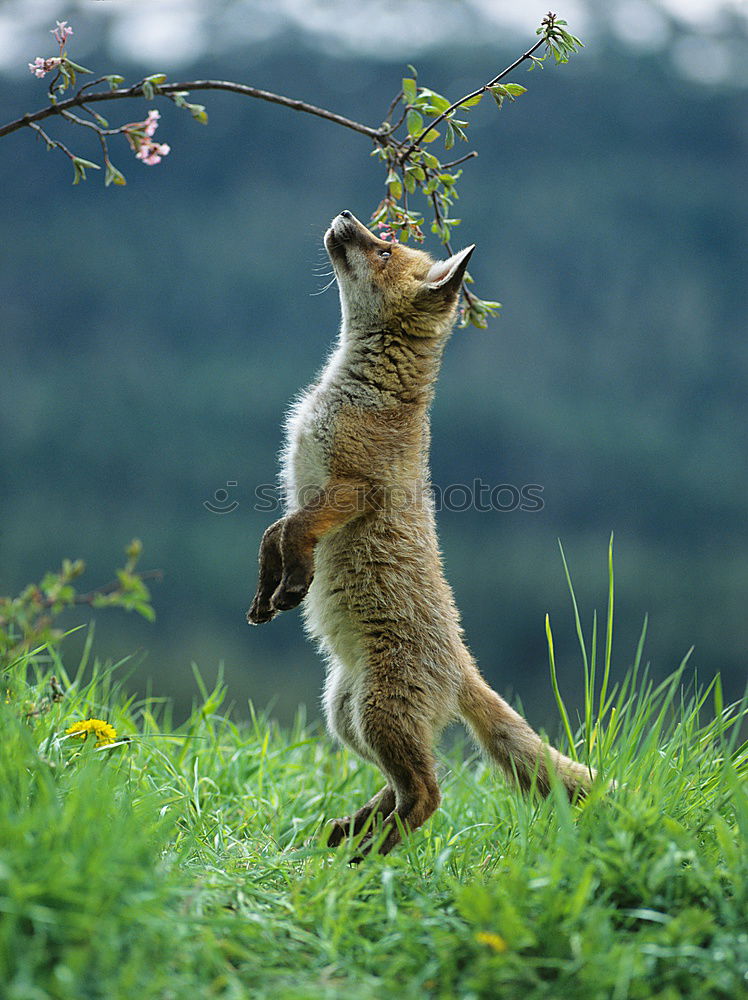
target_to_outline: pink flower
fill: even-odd
[[[56,23],[56,28],[51,30],[60,47],[64,46],[69,36],[73,34],[73,29],[69,26],[67,21],[58,21]]]
[[[144,132],[147,137],[152,137],[154,134],[158,126],[158,122],[160,118],[160,114],[158,110],[152,110],[148,112],[147,118],[144,124]]]
[[[396,243],[397,241],[397,236],[393,229],[388,224],[383,222],[378,222],[378,228],[383,231],[380,234],[380,238],[385,241]]]
[[[58,58],[53,58],[45,59],[41,57],[37,57],[33,63],[28,63],[29,68],[38,78],[42,78],[53,69],[60,65],[62,59]]]
[[[162,158],[170,153],[170,146],[167,144],[160,144],[147,139],[141,142],[136,154],[137,158],[147,165],[155,165],[161,162]]]

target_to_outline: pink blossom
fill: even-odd
[[[42,57],[37,57],[33,63],[28,63],[29,68],[38,78],[42,78],[53,69],[60,65],[62,59],[56,58],[45,59]]]
[[[160,144],[147,139],[141,142],[136,154],[137,158],[147,165],[155,165],[161,162],[162,158],[170,152],[170,146],[164,143]]]
[[[158,122],[160,118],[160,114],[158,110],[152,110],[148,112],[147,118],[144,124],[144,132],[147,137],[152,137],[154,134],[158,126]]]
[[[61,47],[65,44],[69,36],[73,34],[73,29],[69,26],[67,21],[58,21],[56,23],[56,28],[51,30],[56,40]]]
[[[397,241],[397,236],[393,229],[388,224],[383,222],[378,222],[378,228],[383,231],[380,234],[380,238],[385,241],[396,243]]]

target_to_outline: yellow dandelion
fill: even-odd
[[[498,953],[506,952],[508,946],[505,940],[498,934],[494,932],[480,932],[476,934],[476,940],[480,943],[486,944],[494,951]]]
[[[117,738],[116,730],[108,722],[98,719],[92,718],[75,723],[66,729],[66,734],[75,737],[85,740],[90,732],[95,736],[97,747],[108,745],[114,743]]]

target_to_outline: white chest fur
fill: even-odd
[[[330,358],[317,383],[310,387],[293,405],[286,421],[286,442],[282,458],[282,485],[285,493],[287,512],[292,512],[305,504],[320,490],[327,486],[330,476],[330,467],[334,443],[333,438],[336,404],[338,400],[334,384],[343,366],[343,349],[341,345]]]

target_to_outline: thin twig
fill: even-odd
[[[212,80],[199,80],[186,82],[162,84],[154,88],[154,96],[160,94],[166,95],[178,91],[223,90],[262,100],[320,117],[365,135],[380,143],[387,137],[387,130],[375,129],[335,113],[308,103],[249,86],[228,81]],[[142,82],[129,88],[83,94],[82,89],[70,98],[21,117],[0,127],[0,138],[32,124],[82,105],[144,96]]]
[[[66,110],[60,112],[61,116],[75,123],[95,131],[101,136],[122,134],[123,128],[115,129],[106,129],[97,124],[85,120]],[[87,112],[95,114],[83,105],[82,105]]]
[[[403,91],[401,89],[393,99],[383,120],[383,122],[389,124],[394,110],[398,103],[404,95]]]
[[[394,133],[402,124],[406,119],[409,108],[408,104],[405,104],[401,115],[397,122],[391,127],[391,132]],[[401,146],[405,145],[404,141],[398,144]]]
[[[442,221],[442,216],[438,205],[438,201],[435,193],[432,193],[431,198],[434,211],[434,216],[437,224],[441,225]],[[462,292],[469,304],[475,297],[470,291],[467,285],[467,282],[463,280],[461,287]],[[448,240],[443,244],[451,257],[454,252],[451,246],[451,242]]]
[[[449,169],[458,165],[466,161],[479,155],[477,151],[471,151],[465,155],[460,158],[455,160],[448,163],[441,164],[441,170]]]
[[[526,52],[487,83],[456,101],[448,108],[431,121],[406,149],[400,156],[400,162],[404,163],[418,146],[426,135],[462,105],[468,101],[484,93],[488,88],[497,84],[500,80],[513,71],[524,61],[530,58],[547,40],[544,35]]]
[[[49,148],[58,148],[66,154],[73,161],[77,158],[63,143],[58,140],[53,139],[37,124],[30,122],[27,125],[34,130],[43,139]]]

